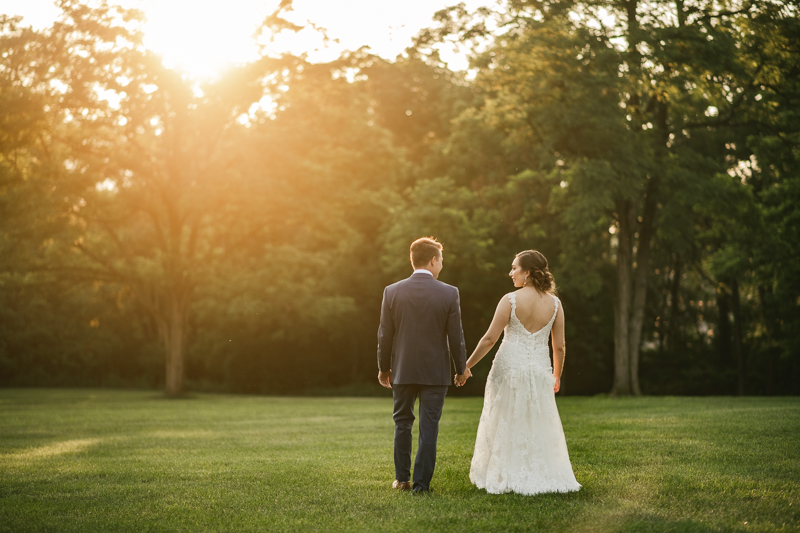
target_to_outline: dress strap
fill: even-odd
[[[554,299],[554,310],[553,315],[550,320],[550,324],[554,323],[555,318],[556,318],[560,301],[558,297],[554,295],[552,295]]]
[[[507,295],[511,304],[511,315],[513,316],[515,315],[516,303],[516,294],[513,292]]]

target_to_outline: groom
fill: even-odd
[[[461,321],[459,294],[458,289],[437,280],[443,265],[442,244],[432,238],[419,238],[411,244],[410,253],[414,273],[408,278],[386,287],[384,291],[378,335],[378,379],[382,386],[393,390],[395,431],[394,442],[394,458],[396,478],[392,487],[401,490],[412,490],[410,479],[412,434],[415,401],[419,397],[419,439],[413,474],[413,492],[428,492],[435,467],[438,426],[448,385],[451,383],[451,357],[455,367],[457,386],[463,385],[466,380],[466,353]]]

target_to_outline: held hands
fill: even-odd
[[[390,389],[392,388],[391,383],[391,371],[385,372],[380,372],[379,370],[378,379],[379,383],[384,387]],[[464,385],[468,378],[473,376],[469,368],[466,368],[464,374],[456,374],[454,380],[455,385],[459,387]]]
[[[454,384],[458,387],[463,386],[468,378],[472,376],[472,374],[469,368],[466,368],[464,374],[456,374],[454,378]]]

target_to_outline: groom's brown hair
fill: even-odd
[[[433,258],[438,257],[444,246],[433,237],[424,237],[416,240],[410,245],[410,256],[412,265],[415,268],[420,268],[426,266]]]

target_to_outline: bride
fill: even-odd
[[[480,419],[470,473],[471,482],[493,494],[512,492],[528,495],[550,492],[578,491],[581,486],[576,480],[571,467],[565,439],[554,396],[559,390],[565,354],[564,329],[564,312],[555,293],[555,283],[545,258],[539,251],[527,250],[516,255],[509,275],[518,290],[504,296],[498,304],[492,323],[467,362],[467,377],[472,374],[469,369],[479,362],[494,345],[503,330],[505,334],[487,379],[483,409]],[[548,345],[548,335],[552,335],[554,355],[551,369]]]

